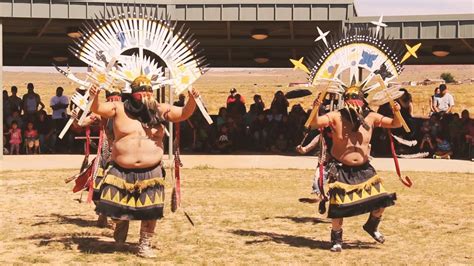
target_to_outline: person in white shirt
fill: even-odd
[[[63,95],[64,90],[61,86],[56,89],[56,95],[51,98],[50,102],[50,106],[53,111],[52,116],[52,120],[57,134],[62,131],[63,127],[66,125],[68,117],[67,114],[67,107],[69,106],[69,102],[68,97]],[[69,135],[64,139],[68,140],[68,143],[63,143],[63,140],[57,139],[53,147],[62,151],[70,145],[71,140]]]
[[[63,93],[64,89],[62,87],[58,87],[56,90],[56,95],[51,98],[50,102],[50,106],[53,110],[52,117],[53,120],[62,119],[66,119],[67,117],[67,113],[66,111],[69,104],[69,101],[67,96],[63,95]]]
[[[445,84],[441,84],[439,87],[440,91],[440,93],[439,97],[435,98],[435,104],[434,108],[436,113],[451,113],[454,105],[454,100],[453,96],[449,93],[448,94],[447,88]]]

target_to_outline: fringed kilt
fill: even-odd
[[[164,177],[161,164],[153,167],[141,169],[125,169],[111,162],[99,187],[100,197],[96,204],[96,213],[105,215],[114,219],[127,220],[152,220],[163,218],[164,197]]]
[[[375,170],[369,163],[359,166],[348,166],[336,161],[330,162],[329,177],[329,194],[330,200],[328,214],[328,218],[341,218],[354,216],[370,212],[377,209],[391,206],[395,204],[396,197],[396,193],[388,193],[384,188],[382,184],[382,180],[377,174]]]
[[[97,202],[100,198],[100,187],[102,183],[104,177],[109,167],[110,159],[110,155],[107,156],[101,155],[100,161],[98,167],[97,174],[93,181],[93,194],[92,198],[95,204],[96,203],[97,205]]]

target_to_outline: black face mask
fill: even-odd
[[[132,96],[127,96],[124,102],[124,107],[126,114],[135,119],[141,122],[143,126],[150,127],[154,127],[165,122],[163,118],[162,120],[158,111],[152,110],[148,108],[143,102],[135,100]]]
[[[364,129],[369,130],[370,126],[365,122],[365,117],[372,111],[367,105],[364,100],[364,105],[359,107],[354,107],[347,105],[346,104],[344,109],[343,107],[340,111],[343,118],[351,122],[353,126],[352,130],[355,132],[358,131],[360,126],[363,126]]]

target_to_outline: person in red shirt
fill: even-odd
[[[31,121],[27,123],[27,128],[24,133],[25,137],[25,140],[27,148],[27,154],[33,154],[31,153],[38,154],[39,152],[39,145],[40,147],[39,136],[38,131],[34,128],[34,124]]]

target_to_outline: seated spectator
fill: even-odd
[[[279,113],[278,108],[274,106],[268,111],[267,109],[267,113],[266,117],[269,123],[281,122],[283,115],[282,113]]]
[[[449,93],[447,88],[445,84],[441,84],[439,87],[440,91],[440,93],[439,97],[435,98],[435,112],[438,113],[442,114],[447,113],[451,113],[454,106],[454,100],[453,96]]]
[[[202,115],[198,112],[195,112],[190,118],[191,121],[194,126],[194,138],[193,147],[194,151],[202,152],[206,152],[210,149],[210,145],[213,144],[209,141],[210,139],[210,127],[208,123],[204,120]]]
[[[265,105],[261,97],[261,95],[257,94],[255,94],[253,98],[255,103],[251,104],[250,109],[254,108],[254,110],[258,113],[260,113],[264,111],[265,109]],[[255,107],[252,107],[253,106]]]
[[[219,110],[218,115],[216,121],[216,125],[218,130],[219,130],[221,126],[225,124],[227,120],[227,109],[225,107],[221,107]]]
[[[306,114],[304,110],[300,104],[296,104],[292,106],[292,107],[288,117],[289,125],[288,133],[290,142],[295,145],[301,142],[304,136],[304,125],[306,121]]]
[[[288,149],[288,141],[284,134],[278,134],[277,138],[271,148],[271,151],[274,153],[283,153],[287,151]]]
[[[436,138],[436,151],[434,156],[433,157],[433,158],[438,159],[450,159],[453,154],[451,145],[447,139],[441,134],[439,134]]]
[[[280,134],[282,134],[286,137],[284,138],[288,138],[290,134],[290,124],[288,119],[288,115],[283,115],[280,122],[276,125],[275,130],[275,131],[278,135]]]
[[[459,116],[459,114],[455,113],[454,115],[453,113],[451,120],[448,125],[449,135],[449,139],[450,141],[453,145],[453,150],[456,156],[462,149],[463,129],[463,125],[461,120]]]
[[[254,121],[250,126],[250,134],[252,138],[253,146],[256,150],[264,150],[266,145],[267,141],[268,132],[266,131],[268,120],[267,122],[266,117],[264,113],[260,113]]]
[[[42,153],[51,153],[53,149],[56,138],[55,131],[50,118],[49,118],[44,110],[43,110],[39,112],[39,114],[38,121],[35,127],[37,129],[39,136],[40,149]]]
[[[430,111],[429,116],[433,115],[432,114],[437,112],[436,109],[436,102],[438,97],[439,99],[440,91],[439,87],[436,87],[434,90],[434,94],[431,96],[429,101]]]
[[[27,154],[38,154],[40,145],[38,131],[34,128],[34,124],[31,121],[27,123],[27,127],[24,133],[25,139],[25,143],[27,150]]]
[[[220,129],[220,131],[218,135],[219,136],[216,142],[216,146],[220,153],[228,153],[231,151],[232,147],[232,142],[228,134],[228,129],[226,125],[223,125]]]
[[[420,151],[429,151],[430,153],[434,152],[434,147],[432,138],[430,133],[431,131],[429,121],[424,121],[422,126],[420,130],[423,135],[421,141],[418,143],[420,143],[419,147]]]
[[[268,132],[268,136],[267,143],[268,147],[272,146],[276,140],[278,136],[278,132],[277,131],[283,117],[283,114],[280,114],[275,106],[273,106],[270,110],[266,110],[267,114],[266,117],[268,122],[267,123],[266,131]]]
[[[461,113],[461,125],[462,123],[461,136],[462,136],[461,141],[462,144],[461,151],[462,156],[466,156],[467,153],[468,155],[470,145],[467,145],[471,142],[470,141],[466,139],[469,134],[469,129],[471,122],[472,124],[472,119],[470,119],[470,115],[468,110],[464,109]]]
[[[465,126],[470,123],[468,122],[472,119],[470,119],[470,115],[469,110],[465,109],[461,112],[461,121],[464,127]]]
[[[15,154],[19,155],[20,147],[21,142],[22,144],[22,139],[21,130],[18,126],[17,122],[12,120],[9,131],[4,134],[9,135],[10,151],[11,155]]]
[[[434,137],[438,135],[441,131],[441,124],[439,120],[439,115],[437,112],[430,117],[429,124],[429,126],[431,131],[430,133],[432,137]]]
[[[248,129],[253,122],[257,117],[260,112],[258,110],[258,106],[252,104],[250,108],[249,112],[244,115],[244,124],[247,129]]]
[[[226,125],[228,132],[229,138],[236,147],[237,144],[235,143],[239,141],[236,141],[240,130],[237,123],[235,119],[231,117],[227,117]]]
[[[276,112],[279,114],[288,114],[288,111],[289,103],[282,91],[277,91],[274,96],[274,98],[272,101],[270,109],[276,109]]]
[[[472,152],[474,145],[474,120],[471,119],[466,125],[466,131],[464,136],[466,148],[469,153],[468,154],[468,159],[471,159],[473,155]]]

